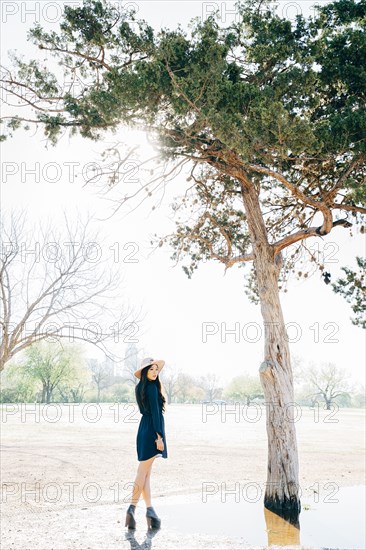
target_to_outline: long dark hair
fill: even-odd
[[[166,401],[162,391],[161,383],[158,375],[155,380],[149,380],[147,377],[147,373],[151,365],[149,365],[141,370],[141,378],[139,382],[135,387],[135,392],[136,400],[140,409],[140,411],[145,409],[149,410],[149,406],[147,397],[146,392],[146,388],[147,384],[156,384],[158,391],[158,399],[163,412],[165,411],[165,403]]]

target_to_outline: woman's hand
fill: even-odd
[[[158,450],[160,451],[164,451],[164,442],[162,438],[160,437],[155,440],[157,447]]]

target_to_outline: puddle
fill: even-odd
[[[205,503],[198,500],[196,494],[192,500],[189,495],[185,497],[185,502],[169,501],[169,505],[163,498],[156,507],[161,517],[164,517],[164,529],[192,535],[197,534],[216,536],[225,536],[231,539],[240,539],[240,548],[250,548],[254,546],[268,546],[275,545],[293,548],[297,546],[327,549],[358,550],[365,550],[366,543],[364,519],[365,515],[365,486],[340,487],[335,491],[329,491],[316,501],[317,495],[312,498],[302,497],[301,502],[302,509],[299,518],[300,529],[263,507],[263,498],[256,502],[244,500],[235,503],[235,495],[228,494],[225,502],[218,501]]]

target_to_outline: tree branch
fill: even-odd
[[[311,227],[307,229],[299,231],[295,233],[291,234],[272,244],[275,251],[275,255],[283,249],[301,240],[306,239],[313,236],[317,237],[322,236],[320,231],[321,227]],[[340,225],[347,228],[353,225],[347,220],[337,220],[332,223],[332,227]]]
[[[274,178],[285,186],[291,193],[294,196],[306,204],[322,212],[324,221],[319,230],[319,234],[322,235],[329,233],[332,228],[332,212],[324,202],[317,201],[307,196],[294,184],[288,181],[282,174],[271,169],[256,165],[246,165],[245,168],[248,168],[253,171],[267,175]]]
[[[355,157],[350,164],[344,171],[338,180],[332,188],[323,196],[323,200],[327,203],[332,200],[333,200],[339,188],[341,188],[345,181],[352,172],[356,166],[357,166],[363,161],[363,157],[361,156],[359,157]]]

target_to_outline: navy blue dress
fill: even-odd
[[[143,410],[139,407],[142,416],[139,425],[136,438],[137,451],[138,461],[146,460],[157,455],[167,458],[167,446],[165,434],[165,429],[164,418],[162,410],[162,403],[157,386],[154,381],[149,381],[146,387],[146,391],[148,406],[148,408]],[[162,451],[158,450],[155,441],[158,432],[161,435],[164,441],[164,450]]]

